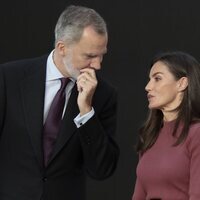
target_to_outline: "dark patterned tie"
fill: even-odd
[[[62,115],[65,102],[65,90],[67,83],[71,80],[67,78],[61,78],[61,86],[54,98],[50,107],[49,112],[46,119],[44,126],[43,133],[43,143],[44,159],[44,163],[46,167],[47,165],[47,163],[50,157],[59,132]]]

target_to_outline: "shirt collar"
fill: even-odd
[[[49,54],[47,61],[47,68],[46,77],[46,81],[49,81],[58,79],[64,77],[58,69],[55,64],[53,60],[53,56],[54,50]]]

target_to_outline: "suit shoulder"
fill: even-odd
[[[44,56],[32,58],[23,59],[19,60],[12,61],[1,64],[0,63],[0,68],[5,68],[3,69],[10,70],[8,69],[14,70],[15,68],[18,69],[26,67],[29,65],[36,66],[35,64],[37,63],[37,64],[41,62],[45,62],[45,60],[47,60],[48,55],[44,55]]]
[[[107,101],[110,99],[117,99],[118,94],[117,89],[117,88],[108,81],[102,78],[101,76],[97,75],[98,84],[97,87],[95,94],[95,98],[98,99],[104,100]]]
[[[45,56],[34,58],[20,60],[8,62],[0,65],[0,73],[2,77],[5,77],[5,80],[9,81],[12,80],[18,81],[23,79],[28,76],[35,73],[36,72],[41,71],[45,71],[46,67],[47,57],[45,54]]]
[[[108,81],[103,78],[102,76],[98,75],[97,76],[98,84],[98,88],[104,90],[105,91],[109,91],[109,92],[113,91],[117,92],[117,90],[116,86],[115,86]]]

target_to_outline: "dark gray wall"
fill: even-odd
[[[134,145],[137,139],[137,131],[145,117],[147,109],[146,107],[147,103],[144,88],[147,78],[148,65],[150,60],[155,53],[165,50],[182,50],[190,53],[198,59],[200,59],[200,54],[199,37],[200,33],[199,12],[199,2],[194,0],[170,0],[166,1],[160,0],[133,0],[113,1],[103,0],[99,1],[91,0],[78,0],[74,1],[54,0],[21,0],[15,1],[7,0],[1,3],[0,10],[0,63],[12,60],[38,56],[49,52],[53,47],[53,34],[54,26],[60,13],[67,4],[79,4],[92,7],[98,11],[106,20],[108,24],[110,40],[107,54],[104,59],[102,72],[104,76],[117,86],[119,93],[119,110],[117,138],[121,151],[118,167],[114,175],[106,181],[97,182],[89,179],[87,188],[88,194],[88,200],[130,200],[133,191],[135,179],[135,170],[137,162],[137,156],[134,150]]]

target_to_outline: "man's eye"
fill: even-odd
[[[95,58],[97,56],[91,55],[87,55],[86,58],[88,59]]]

